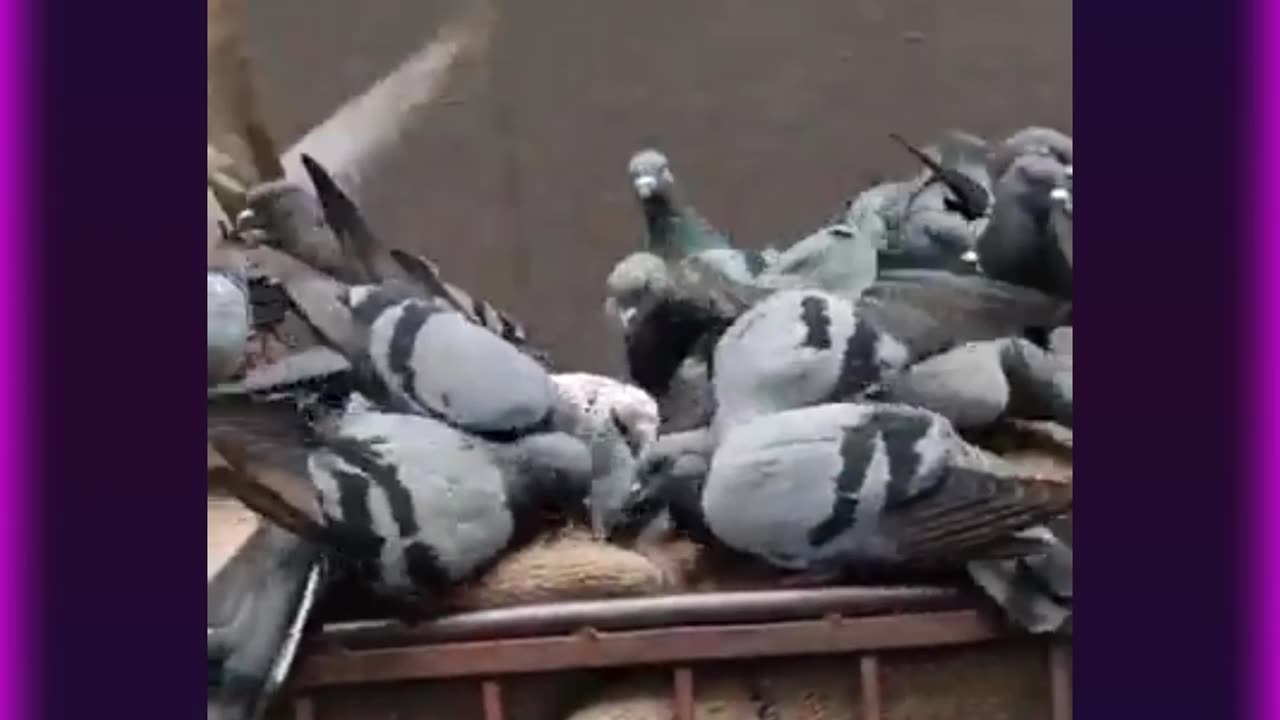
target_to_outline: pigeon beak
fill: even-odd
[[[623,328],[629,328],[633,317],[634,317],[637,311],[634,307],[621,310],[618,314]]]
[[[655,193],[658,184],[657,179],[649,175],[637,176],[633,181],[633,185],[638,196],[643,199],[647,199]]]
[[[978,253],[974,250],[970,249],[961,255],[961,260],[967,263],[975,264],[979,261]]]

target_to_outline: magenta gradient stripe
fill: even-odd
[[[1256,97],[1254,131],[1257,135],[1252,166],[1255,201],[1255,233],[1257,251],[1254,284],[1258,294],[1254,304],[1260,320],[1259,346],[1255,358],[1254,398],[1259,416],[1255,425],[1256,485],[1259,501],[1255,505],[1255,551],[1262,562],[1254,568],[1254,638],[1256,654],[1252,659],[1254,715],[1259,720],[1280,720],[1280,179],[1275,175],[1280,165],[1280,56],[1280,4],[1274,0],[1255,0],[1254,31]]]
[[[28,296],[27,229],[29,201],[26,190],[32,183],[26,149],[30,144],[25,118],[28,113],[28,76],[34,60],[27,51],[30,32],[24,0],[0,0],[0,113],[0,720],[31,717],[29,668],[34,664],[32,655],[20,656],[30,645],[26,598],[30,588],[26,550],[32,506],[28,502],[29,477],[26,452],[31,439],[25,431],[32,423],[24,420],[28,382],[24,367],[30,343],[25,342],[24,305]]]

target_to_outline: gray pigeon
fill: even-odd
[[[1068,166],[1050,154],[1026,154],[1016,158],[995,185],[996,202],[991,220],[978,240],[979,262],[984,273],[1002,281],[1036,289],[1053,296],[1069,300],[1072,296],[1072,265],[1054,233],[1054,191],[1068,183]]]
[[[1055,129],[1037,126],[1031,126],[1018,131],[1003,141],[992,151],[989,161],[989,171],[992,178],[997,180],[1005,175],[1015,160],[1026,155],[1037,154],[1055,158],[1061,165],[1073,165],[1073,141],[1071,137]]]
[[[715,367],[714,348],[727,328],[755,305],[760,315],[760,304],[778,292],[737,282],[691,258],[674,266],[648,254],[638,254],[621,263],[610,278],[611,307],[627,306],[626,352],[631,377],[659,400],[665,433],[704,426],[715,412],[717,400],[708,383]],[[885,271],[848,309],[849,301],[839,297],[833,301],[840,313],[855,313],[864,330],[858,341],[886,335],[903,343],[911,363],[947,350],[961,343],[1017,337],[1031,328],[1051,328],[1061,324],[1068,306],[1030,289],[1013,286],[980,276],[962,276],[940,271]],[[845,347],[841,338],[825,351],[809,348],[809,364],[789,366],[780,359],[801,353],[800,340],[808,334],[800,302],[807,291],[791,290],[791,301],[775,301],[778,317],[766,326],[781,334],[752,341],[774,348],[794,341],[797,345],[776,355],[779,372],[812,373],[815,361],[827,368],[810,381],[826,387]],[[813,308],[827,304],[827,294],[814,290]],[[863,388],[834,399],[849,400]],[[852,373],[845,378],[849,386],[858,385]],[[826,401],[826,397],[810,397],[805,402]]]
[[[849,203],[844,216],[845,222],[872,239],[879,251],[878,267],[882,269],[937,269],[965,273],[975,272],[977,259],[974,247],[977,236],[985,226],[990,203],[991,181],[986,167],[987,149],[984,141],[967,133],[949,130],[935,148],[918,148],[894,135],[927,169],[923,174],[909,181],[883,183],[865,191]]]
[[[967,221],[972,222],[986,215],[990,205],[990,191],[981,180],[986,178],[976,178],[958,168],[947,158],[936,158],[910,143],[897,134],[890,134],[891,138],[910,152],[930,170],[931,176],[925,183],[936,182],[943,185],[951,192],[945,203],[945,208],[959,214]]]
[[[945,417],[960,429],[978,428],[989,425],[1002,418],[1051,419],[1069,428],[1073,417],[1072,371],[1069,354],[1065,359],[1020,337],[965,344],[916,364],[887,382],[882,397],[894,402],[926,408]]]
[[[778,292],[754,305],[734,321],[715,346],[713,383],[717,407],[715,421],[718,432],[762,414],[827,402],[850,401],[862,398],[907,364],[909,357],[903,344],[858,316],[854,304],[833,294],[812,290]]]
[[[939,354],[920,357],[883,328],[872,311],[833,295],[814,291],[785,291],[766,298],[738,317],[720,339],[715,351],[713,384],[715,393],[717,430],[760,414],[823,403],[878,399],[915,405],[936,411],[960,427],[981,427],[1003,417],[1051,418],[1070,427],[1072,419],[1071,366],[1025,339],[1009,337],[965,343]]]
[[[944,418],[924,410],[900,405],[826,404],[761,416],[732,427],[707,456],[706,434],[691,433],[673,443],[660,439],[642,459],[634,488],[611,528],[616,536],[625,536],[664,507],[696,539],[707,538],[785,570],[821,577],[832,577],[859,570],[972,565],[990,571],[992,561],[1043,563],[1061,544],[1024,532],[1071,510],[1071,484],[1025,477],[967,444]],[[988,572],[979,583],[1003,607],[1026,608],[1023,593],[1012,593]],[[1042,616],[1010,612],[1011,617],[1035,631],[1055,630],[1063,617],[1044,624]]]
[[[1057,243],[1058,247],[1068,266],[1073,268],[1073,165],[1068,165],[1065,170],[1063,183],[1050,192],[1051,205],[1050,214],[1050,230]]]
[[[668,260],[678,260],[688,255],[708,250],[730,248],[730,241],[698,214],[696,210],[683,199],[667,158],[663,153],[653,149],[645,149],[634,154],[628,162],[628,172],[634,191],[641,203],[648,233],[648,250]]]
[[[208,384],[213,385],[231,378],[241,366],[246,352],[251,326],[251,315],[248,284],[244,269],[233,264],[224,267],[210,268],[207,272],[207,350]]]
[[[691,271],[689,259],[671,264],[650,252],[633,253],[618,264],[608,278],[606,310],[623,327],[626,363],[630,379],[656,399],[661,419],[660,431],[665,433],[705,426],[714,414],[714,401],[710,381],[710,365],[715,342],[739,312],[736,299],[718,295],[715,287],[700,285],[703,276]]]
[[[239,218],[238,235],[251,244],[262,244],[279,250],[344,283],[352,285],[395,281],[413,289],[418,296],[428,299],[440,299],[469,320],[519,347],[545,365],[550,365],[546,353],[531,345],[526,329],[508,314],[443,279],[436,263],[399,249],[388,249],[375,234],[359,208],[322,165],[305,153],[300,160],[316,190],[314,195],[294,183],[280,181],[265,183],[250,190],[248,197],[249,209]]]
[[[849,201],[840,219],[856,232],[872,239],[877,250],[884,251],[889,250],[889,243],[905,215],[907,206],[916,184],[912,181],[893,181],[878,184],[865,190]]]
[[[417,604],[435,602],[451,586],[480,572],[506,549],[535,535],[542,511],[550,509],[573,513],[583,506],[591,476],[591,452],[579,441],[561,433],[541,433],[503,444],[488,443],[428,417],[377,412],[359,396],[352,397],[344,411],[310,425],[314,449],[304,453],[287,438],[288,431],[231,423],[210,424],[209,442],[240,475],[242,482],[228,484],[237,498],[272,521],[320,544],[332,555],[352,564],[381,596]]]
[[[837,223],[822,228],[782,251],[771,265],[754,280],[755,284],[778,289],[793,288],[816,288],[847,297],[855,297],[874,281],[877,271],[877,250],[873,238],[844,223]]]
[[[729,238],[715,228],[683,197],[666,155],[655,149],[645,149],[634,154],[628,162],[628,174],[644,215],[647,233],[646,250],[668,261],[676,262],[693,255],[702,255],[722,271],[743,280],[757,276],[777,258],[777,251],[770,248],[762,251],[734,248]]]

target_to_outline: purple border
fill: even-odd
[[[28,296],[25,286],[28,278],[24,238],[28,231],[27,162],[25,136],[30,123],[26,121],[26,71],[29,65],[26,7],[22,0],[5,0],[0,3],[0,48],[4,48],[0,68],[0,166],[0,373],[0,396],[8,401],[0,405],[0,488],[0,506],[4,519],[0,526],[0,639],[0,717],[29,717],[30,655],[21,663],[18,655],[31,646],[26,630],[31,626],[28,610],[34,607],[23,591],[23,578],[29,576],[24,547],[28,537],[30,512],[24,478],[28,476],[25,449],[30,446],[20,414],[27,405],[25,391],[23,303]]]
[[[1262,331],[1256,369],[1259,392],[1256,406],[1260,416],[1256,424],[1257,484],[1260,499],[1255,516],[1255,550],[1262,554],[1254,591],[1256,625],[1253,698],[1258,719],[1280,718],[1280,657],[1280,612],[1280,537],[1280,413],[1280,380],[1275,366],[1280,360],[1280,233],[1280,187],[1273,172],[1280,162],[1280,141],[1273,129],[1280,124],[1280,46],[1280,7],[1268,0],[1256,0],[1257,22],[1255,26],[1256,75],[1255,126],[1257,155],[1254,160],[1255,216],[1258,254],[1254,278]]]

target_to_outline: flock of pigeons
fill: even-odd
[[[883,571],[961,569],[1017,623],[1032,632],[1069,631],[1071,611],[1070,480],[1033,473],[982,448],[983,433],[1007,425],[1040,429],[1070,446],[1072,139],[1048,128],[1029,128],[995,144],[958,132],[923,150],[895,136],[925,167],[918,177],[868,188],[817,232],[782,250],[737,249],[684,199],[668,160],[653,149],[635,154],[628,168],[647,226],[647,248],[621,260],[606,281],[606,306],[622,327],[630,379],[560,372],[513,316],[445,281],[435,263],[381,242],[355,203],[318,161],[302,156],[311,187],[287,179],[250,188],[246,209],[227,227],[208,275],[208,440],[230,469],[225,483],[236,498],[323,551],[329,575],[353,573],[400,608],[406,622],[429,616],[444,593],[555,523],[583,522],[602,540],[628,544],[670,532],[789,571],[797,582],[822,582]]]

